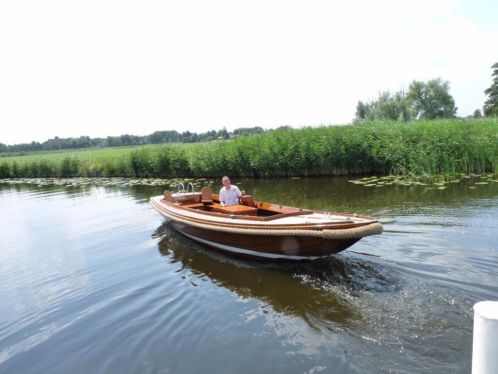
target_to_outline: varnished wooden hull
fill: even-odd
[[[198,203],[184,204],[165,200],[160,196],[151,198],[151,205],[160,213],[172,222],[172,226],[181,233],[191,239],[222,252],[235,256],[258,259],[275,260],[310,260],[337,253],[351,246],[364,236],[382,233],[382,225],[371,217],[336,213],[332,216],[327,213],[316,211],[307,211],[297,208],[285,207],[267,204],[263,206],[281,210],[285,212],[271,218],[229,214],[203,210],[203,205]]]
[[[174,228],[184,235],[191,239],[225,253],[236,256],[255,259],[284,260],[310,260],[337,253],[349,247],[360,239],[326,239],[315,237],[291,236],[265,236],[231,233],[224,233],[196,227],[180,222],[172,222]]]

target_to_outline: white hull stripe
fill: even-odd
[[[195,241],[224,250],[230,252],[249,255],[259,257],[275,259],[303,260],[311,260],[319,258],[319,256],[298,256],[278,254],[270,253],[266,253],[245,249],[231,246],[210,241],[193,236],[182,231],[178,230],[184,235],[189,238]]]

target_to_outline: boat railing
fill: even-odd
[[[177,193],[180,194],[184,194],[188,192],[185,188],[184,184],[182,182],[178,182],[177,187]],[[180,188],[181,186],[181,190]]]
[[[195,194],[193,182],[192,184],[190,181],[187,185],[187,187],[185,190],[185,184],[182,182],[178,182],[177,187],[177,194],[190,194],[188,193]],[[191,186],[191,191],[190,189]]]

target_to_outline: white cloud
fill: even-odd
[[[374,97],[379,90],[398,90],[414,79],[428,79],[439,76],[451,82],[452,92],[462,115],[470,113],[484,102],[483,90],[490,84],[490,66],[498,57],[491,47],[498,38],[498,27],[490,32],[458,14],[460,2],[450,1],[377,1],[336,2],[326,1],[242,1],[176,2],[89,1],[82,3],[62,1],[0,2],[0,123],[2,127],[0,142],[10,143],[58,136],[144,134],[161,129],[205,131],[221,127],[298,125],[347,122],[352,119],[357,101]]]

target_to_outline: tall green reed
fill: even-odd
[[[226,174],[243,177],[277,177],[367,174],[394,174],[422,179],[430,179],[434,176],[443,174],[450,177],[460,173],[498,172],[498,119],[486,118],[477,120],[451,120],[419,121],[410,123],[378,122],[353,125],[275,130],[256,135],[238,137],[232,140],[190,144],[174,144],[85,152],[44,154],[0,159],[0,178],[33,177],[112,176],[162,177],[214,177]]]

